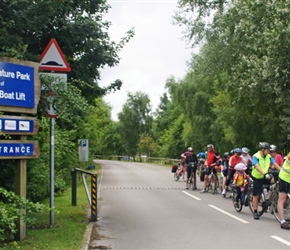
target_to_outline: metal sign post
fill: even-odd
[[[40,61],[40,65],[39,69],[42,70],[47,71],[70,72],[71,69],[62,52],[56,40],[52,38],[49,43],[46,47],[41,56]],[[55,176],[54,167],[54,147],[55,143],[54,132],[55,118],[57,117],[56,110],[54,106],[54,97],[52,92],[47,100],[50,102],[50,107],[48,111],[48,115],[51,119],[50,140],[50,210],[50,225],[54,225],[54,180]],[[67,76],[62,74],[55,74],[54,72],[53,76],[59,77],[67,82]]]
[[[55,118],[53,117],[51,117],[51,121],[50,138],[50,225],[54,225],[54,130]]]
[[[54,152],[55,139],[54,135],[55,119],[57,116],[53,103],[54,99],[53,95],[51,95],[49,100],[50,102],[50,108],[48,111],[48,115],[51,119],[50,134],[50,225],[54,225],[54,187],[55,181],[54,183],[55,178],[55,174],[54,159],[55,161]]]

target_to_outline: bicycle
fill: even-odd
[[[253,189],[253,181],[254,180],[250,179],[249,184],[249,188],[247,194],[247,199],[251,213],[254,214],[254,211],[252,203],[253,199],[253,193],[252,195]],[[263,203],[267,200],[265,198],[264,191],[260,196],[259,194],[258,207],[257,212],[259,216],[259,218],[263,214],[265,210],[265,206],[261,205],[266,203]]]
[[[233,191],[232,196],[232,200],[234,207],[237,212],[241,212],[243,207],[244,206],[248,206],[247,201],[248,185],[246,187],[244,191],[242,191],[240,197],[237,198],[238,194],[237,188],[241,188],[234,185],[230,185],[230,186]]]
[[[208,176],[208,180],[207,185],[205,189],[206,192],[208,192],[208,191],[213,189],[213,193],[212,194],[218,193],[217,192],[217,188],[218,190],[219,185],[216,173],[213,173],[213,168],[211,168],[211,172]],[[214,185],[214,190],[213,188]]]
[[[182,176],[183,176],[183,180],[184,179],[186,171],[186,168],[184,167],[179,163],[179,166],[177,170],[175,171],[174,176],[175,181],[178,181],[181,177]]]
[[[272,188],[272,192],[270,197],[271,205],[271,212],[274,216],[277,221],[280,222],[280,220],[277,207],[278,206],[279,192],[279,181],[275,181],[277,182],[271,186]],[[290,194],[288,191],[286,201],[284,205],[284,216],[285,220],[290,220]]]
[[[274,213],[275,218],[279,221],[280,221],[278,215],[277,207],[277,203],[279,195],[279,190],[277,180],[276,183],[263,185],[263,192],[259,197],[258,203],[258,207],[257,211],[260,218],[270,207],[272,215]],[[253,182],[251,178],[250,180],[250,187],[247,194],[248,197],[249,207],[252,213],[254,214],[254,210],[252,204],[253,195],[252,194],[253,186]],[[273,171],[269,172],[270,176],[275,179],[277,179],[273,176],[279,172],[280,171],[275,170],[271,170]],[[273,190],[269,196],[267,191],[268,189]],[[276,206],[275,208],[273,207]],[[276,212],[276,217],[275,215]]]
[[[194,175],[194,171],[193,171],[197,166],[193,163],[195,162],[190,162],[188,166],[190,169],[190,177],[187,184],[187,188],[190,189],[195,190],[194,179],[193,181]]]
[[[201,174],[199,174],[200,178],[200,181],[203,182],[204,180],[204,176],[206,171],[206,167],[204,166],[205,160],[206,159],[200,159],[199,162],[198,172]]]

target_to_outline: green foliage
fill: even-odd
[[[129,30],[125,35],[118,43],[110,40],[108,33],[110,22],[104,20],[104,15],[108,12],[109,8],[105,1],[95,0],[88,1],[76,0],[69,1],[63,0],[32,1],[28,0],[14,1],[5,1],[1,2],[0,10],[1,16],[1,20],[0,31],[1,35],[0,42],[0,55],[34,61],[39,61],[40,56],[51,38],[55,38],[58,42],[72,69],[68,76],[70,82],[80,89],[82,94],[89,103],[93,105],[95,97],[102,96],[108,91],[119,89],[122,83],[119,79],[105,88],[100,88],[96,81],[100,77],[99,68],[107,65],[111,67],[117,65],[120,59],[117,53],[121,50],[134,34],[134,30]],[[78,81],[72,81],[73,78]]]
[[[154,152],[158,152],[158,146],[150,135],[146,134],[143,134],[142,136],[141,134],[138,145],[138,149],[140,153],[140,154],[144,154],[148,156],[148,157],[153,156],[154,156]]]
[[[290,146],[289,135],[289,71],[289,27],[287,19],[290,1],[262,1],[258,0],[246,1],[208,1],[182,0],[178,2],[180,8],[175,17],[176,23],[187,28],[186,39],[194,45],[201,45],[199,55],[193,55],[192,62],[186,77],[172,88],[171,96],[176,96],[179,100],[181,111],[185,116],[183,136],[183,140],[191,139],[198,148],[210,142],[215,144],[223,151],[227,151],[233,147],[246,145],[251,148],[255,148],[258,141],[266,141],[276,144],[283,153]]]
[[[23,220],[27,225],[35,223],[35,219],[32,215],[45,209],[45,206],[38,203],[33,203],[23,198],[16,195],[12,192],[9,192],[2,188],[0,188],[0,242],[11,241],[14,237],[14,236],[17,231],[16,224],[17,220]],[[22,209],[26,209],[26,213],[22,213]]]
[[[120,134],[121,140],[126,151],[126,153],[133,157],[136,155],[138,146],[139,139],[140,135],[145,134],[150,134],[152,129],[152,122],[153,120],[150,101],[148,95],[141,92],[137,92],[134,94],[128,92],[128,98],[126,102],[123,107],[122,111],[118,115],[119,120],[118,129],[118,133]]]

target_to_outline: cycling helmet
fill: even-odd
[[[270,144],[270,151],[275,151],[276,153],[277,149],[277,146],[272,144],[271,146]]]
[[[270,147],[269,143],[265,142],[259,142],[259,149],[270,149]]]
[[[234,150],[234,154],[235,153],[241,154],[242,152],[243,151],[239,148],[235,148]]]
[[[225,158],[229,156],[231,154],[229,152],[225,152],[224,155]]]
[[[213,144],[209,144],[208,143],[207,148],[211,148],[214,149],[214,148]]]
[[[193,151],[193,148],[192,147],[188,147],[188,151]]]
[[[242,150],[242,152],[247,154],[248,152],[248,148],[247,147],[243,147]]]
[[[197,157],[205,159],[205,153],[203,152],[199,152],[201,153],[198,153]]]
[[[238,171],[245,170],[248,168],[242,163],[239,163],[233,168]]]

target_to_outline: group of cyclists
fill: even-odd
[[[270,169],[275,169],[279,171],[278,177],[279,183],[279,196],[277,208],[280,219],[281,228],[290,230],[290,220],[284,218],[284,206],[290,186],[290,153],[283,159],[282,155],[277,153],[277,147],[266,142],[259,142],[259,151],[252,155],[250,153],[248,147],[235,148],[229,152],[225,152],[222,158],[214,148],[214,144],[207,144],[207,152],[201,152],[195,155],[193,148],[189,147],[187,151],[181,154],[182,159],[178,170],[178,174],[186,170],[187,174],[186,183],[186,189],[188,189],[188,182],[191,177],[193,181],[193,189],[197,190],[196,183],[196,178],[197,170],[204,175],[203,182],[203,188],[200,193],[205,193],[208,183],[210,174],[214,174],[217,178],[217,172],[221,172],[223,180],[222,183],[222,194],[225,198],[229,185],[236,186],[239,196],[246,186],[249,175],[253,181],[252,202],[253,212],[254,210],[253,216],[255,220],[259,220],[258,207],[259,196],[263,193],[263,185],[269,185],[273,181],[272,177],[269,173]],[[201,172],[201,168],[202,164],[204,168]],[[218,187],[214,184],[214,188]]]

